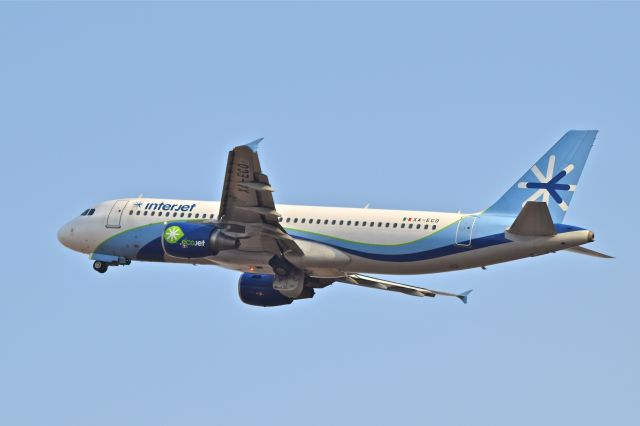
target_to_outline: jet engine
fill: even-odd
[[[308,287],[304,287],[297,297],[293,298],[284,295],[278,290],[274,288],[274,280],[277,285],[280,278],[274,275],[268,274],[261,274],[243,273],[240,278],[238,284],[238,290],[240,298],[244,303],[256,306],[271,307],[289,304],[298,299],[312,298],[315,294],[313,288]]]
[[[166,225],[162,237],[162,245],[165,252],[171,256],[183,258],[197,258],[215,255],[224,250],[236,249],[239,245],[239,240],[226,235],[217,227],[213,224],[194,223],[186,222],[174,222]]]

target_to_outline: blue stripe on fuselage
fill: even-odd
[[[474,249],[482,248],[512,242],[505,238],[504,233],[478,238],[474,238],[471,246],[458,245],[453,244],[432,249],[418,252],[399,254],[386,254],[374,253],[342,247],[336,244],[332,244],[325,242],[322,243],[347,253],[373,260],[392,262],[412,262],[432,259],[449,255],[468,252]],[[311,241],[315,241],[311,238],[296,236],[297,239]],[[468,245],[468,241],[460,243]]]
[[[377,260],[385,262],[416,262],[422,260],[427,260],[450,255],[467,252],[472,250],[511,242],[504,237],[504,233],[478,238],[473,238],[473,246],[468,246],[452,244],[446,246],[413,253],[397,254],[390,254],[370,253],[365,251],[349,249],[333,244],[323,243],[347,253],[373,260]],[[300,237],[295,237],[298,239],[312,241],[314,240],[310,238]],[[468,241],[461,243],[464,244],[468,243]]]
[[[292,232],[292,235],[297,239],[325,244],[342,251],[351,254],[364,258],[373,260],[391,262],[411,262],[428,260],[450,255],[468,252],[472,250],[489,247],[511,242],[511,240],[507,239],[504,232],[473,238],[470,245],[468,240],[429,249],[412,252],[398,253],[383,253],[363,250],[368,247],[364,242],[359,245],[364,248],[359,250],[352,247],[348,247],[338,239],[325,236],[321,240],[313,238],[315,234],[299,232]],[[556,224],[555,226],[557,233],[562,233],[575,231],[584,229],[578,227],[561,224]],[[381,246],[375,245],[370,245],[369,247],[379,251]],[[394,246],[386,246],[388,251],[399,249]],[[409,245],[425,244],[420,240]],[[329,239],[333,239],[330,243]]]
[[[136,256],[136,260],[161,262],[164,261],[164,250],[162,244],[161,237],[158,237],[153,240],[142,247],[138,252]]]

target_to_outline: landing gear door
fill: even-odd
[[[109,213],[107,220],[106,227],[109,228],[121,228],[121,218],[124,210],[129,201],[127,200],[119,200],[115,201]]]
[[[458,223],[455,240],[455,244],[459,246],[470,247],[472,242],[473,230],[477,217],[475,216],[466,216],[461,219]]]

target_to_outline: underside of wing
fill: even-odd
[[[458,294],[429,289],[390,281],[358,274],[349,274],[344,277],[337,279],[340,282],[378,289],[398,292],[419,297],[428,297],[443,296],[456,297],[466,304],[467,302],[467,297],[471,290]]]
[[[219,219],[222,225],[227,227],[225,231],[241,239],[240,250],[263,251],[279,254],[289,252],[297,254],[303,254],[292,237],[287,234],[281,226],[278,220],[280,215],[276,210],[272,194],[273,190],[266,175],[262,173],[257,152],[257,147],[262,138],[251,143],[236,147],[229,152],[223,191],[220,204]]]

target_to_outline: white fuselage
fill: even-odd
[[[420,274],[478,267],[551,252],[583,244],[593,240],[592,232],[580,228],[566,226],[553,237],[515,237],[504,234],[514,220],[512,216],[370,209],[285,205],[278,204],[276,209],[281,215],[280,224],[308,255],[305,259],[292,257],[287,259],[313,276],[336,276],[345,272],[397,274]],[[137,198],[106,201],[96,206],[93,214],[77,217],[63,227],[58,234],[60,241],[71,249],[88,254],[98,259],[102,256],[112,259],[143,260],[216,265],[246,272],[272,273],[268,263],[272,255],[242,242],[237,249],[222,251],[216,255],[201,258],[183,259],[158,252],[158,242],[167,224],[180,221],[201,222],[217,221],[220,202],[211,201],[177,200]]]

